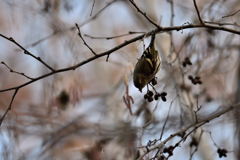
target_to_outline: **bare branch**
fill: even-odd
[[[129,0],[130,3],[136,8],[138,12],[144,16],[148,21],[156,27],[158,28],[162,28],[161,27],[148,17],[147,14],[140,9],[139,8],[133,0]]]
[[[93,9],[95,4],[95,0],[93,0],[92,8],[91,9],[90,16],[92,16]]]
[[[142,160],[146,154],[147,154],[154,150],[161,148],[169,141],[175,137],[182,134],[182,133],[186,133],[186,131],[191,130],[186,134],[185,134],[181,140],[175,145],[175,147],[178,146],[179,143],[183,141],[194,131],[198,128],[211,121],[221,116],[222,115],[226,114],[226,113],[231,111],[240,107],[240,104],[235,104],[237,105],[230,106],[224,109],[223,110],[209,116],[204,119],[200,120],[196,123],[194,123],[190,125],[185,128],[184,128],[173,134],[172,134],[167,138],[160,143],[150,148],[149,147],[147,152],[146,152],[138,158],[138,160]],[[192,130],[189,129],[193,128],[192,129]]]
[[[84,34],[84,36],[94,39],[104,39],[108,40],[122,37],[131,35],[136,34],[143,34],[146,32],[137,32],[129,31],[129,32],[124,34],[113,36],[106,37],[102,37],[92,36],[88,34]]]
[[[11,68],[4,62],[1,62],[1,64],[2,64],[7,68],[9,69],[9,72],[15,73],[19,75],[23,76],[28,79],[32,80],[35,78],[30,78],[32,77],[28,76],[25,74],[24,73],[15,71]]]
[[[150,35],[160,33],[174,31],[178,31],[186,29],[202,28],[206,28],[215,30],[219,30],[223,31],[240,35],[240,31],[225,27],[213,25],[206,24],[202,25],[204,24],[186,24],[188,25],[179,26],[167,27],[157,28],[145,34],[142,34],[138,36],[124,42],[119,45],[114,47],[111,49],[96,55],[85,60],[75,65],[68,67],[56,70],[52,70],[52,72],[47,73],[29,81],[18,86],[10,88],[0,90],[0,92],[5,92],[13,90],[18,90],[24,87],[37,81],[45,78],[55,74],[72,70],[74,70],[94,60],[104,56],[107,56],[107,61],[109,56],[109,55],[114,52],[132,43],[142,39],[143,38]]]
[[[166,126],[167,122],[169,118],[170,111],[173,103],[173,101],[172,101],[169,108],[166,119],[164,122],[163,127],[161,131],[160,138],[159,139],[161,140]]]
[[[20,48],[20,49],[24,51],[24,54],[28,55],[32,57],[41,63],[46,67],[52,71],[53,71],[55,70],[44,61],[39,57],[38,57],[34,55],[30,52],[17,42],[11,37],[4,36],[3,34],[0,34],[0,36],[9,41],[13,43]]]
[[[54,36],[67,31],[75,30],[77,28],[74,26],[72,27],[61,30],[54,31],[54,32],[34,42],[24,47],[26,48],[33,47],[45,41]],[[118,1],[121,1],[119,0],[113,0],[108,3],[94,15],[79,25],[80,28],[89,23],[95,19],[100,15],[101,15],[101,13],[113,4]]]
[[[200,23],[204,25],[204,23],[200,15],[200,13],[196,3],[196,0],[193,0],[194,4],[194,6],[196,10],[198,17],[198,18],[200,22]]]
[[[1,116],[0,121],[0,127],[7,114],[11,109],[13,102],[19,89],[17,89],[19,88],[15,89],[14,93],[8,106],[3,115]]]
[[[240,9],[228,15],[221,17],[223,18],[227,18],[235,15],[239,13],[240,11]]]
[[[86,45],[88,49],[96,56],[97,55],[93,49],[89,46],[83,38],[81,34],[80,29],[77,23],[76,22],[76,26],[78,31],[79,38],[80,37],[84,43],[85,47]]]

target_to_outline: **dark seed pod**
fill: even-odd
[[[148,97],[148,94],[145,94],[144,97],[144,99],[148,99],[149,95]]]
[[[161,96],[165,96],[163,97],[167,96],[167,93],[166,92],[162,92],[161,95]]]
[[[147,91],[148,96],[152,97],[153,96],[153,92],[149,90],[148,93]]]
[[[159,97],[156,93],[156,95],[154,95],[154,99],[157,100],[159,99]]]
[[[164,96],[161,97],[162,101],[166,102],[167,101],[166,97],[162,97]]]
[[[148,102],[152,102],[153,100],[153,98],[152,97],[148,97]]]
[[[154,80],[153,78],[151,82],[153,86],[157,84],[157,81],[155,77]]]

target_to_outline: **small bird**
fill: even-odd
[[[160,67],[160,57],[157,50],[155,50],[154,44],[155,38],[155,34],[153,34],[151,38],[151,41],[149,45],[144,51],[142,55],[135,66],[133,74],[133,80],[135,87],[139,89],[140,92],[142,92],[142,89],[155,78],[155,76],[158,71]]]

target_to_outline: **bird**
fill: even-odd
[[[156,74],[159,70],[161,62],[160,57],[158,52],[155,48],[154,44],[155,40],[155,34],[152,34],[150,43],[149,45],[144,51],[140,58],[137,62],[135,66],[133,74],[133,78],[134,86],[139,89],[140,92],[142,92],[142,89],[154,79]]]

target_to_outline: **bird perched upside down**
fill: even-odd
[[[153,34],[149,45],[144,51],[142,55],[135,66],[133,76],[133,80],[135,87],[139,89],[140,92],[142,92],[142,89],[153,80],[160,67],[160,57],[157,50],[155,50],[154,44],[155,38],[155,34]]]

